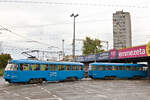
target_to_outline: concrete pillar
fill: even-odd
[[[137,62],[135,61],[131,62],[134,64],[137,64]]]

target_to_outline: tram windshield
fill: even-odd
[[[92,70],[92,66],[90,64],[88,70]]]
[[[8,64],[7,65],[5,69],[6,71],[11,70],[17,70],[18,69],[18,65],[16,64],[11,63],[10,65],[10,63]]]

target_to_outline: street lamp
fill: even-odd
[[[72,17],[73,17],[73,42],[72,47],[73,45],[72,50],[72,58],[74,62],[75,60],[75,19],[78,15],[79,17],[79,14],[75,14],[73,13],[69,16]]]
[[[97,52],[96,51],[98,47],[99,46],[95,46],[94,52],[95,56],[95,63],[96,61],[96,54]]]

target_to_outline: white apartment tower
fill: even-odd
[[[131,47],[132,45],[131,29],[131,23],[130,14],[129,12],[117,11],[115,12],[117,13],[113,13],[113,47],[116,49]]]

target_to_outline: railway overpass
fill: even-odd
[[[104,52],[96,54],[87,55],[83,56],[78,56],[76,60],[76,61],[84,63],[86,65],[90,64],[88,63],[97,62],[108,62],[123,63],[134,63],[143,62],[147,62],[149,73],[149,79],[150,77],[150,42],[147,44],[134,47],[119,49],[120,50],[114,49],[113,49],[109,51]]]

